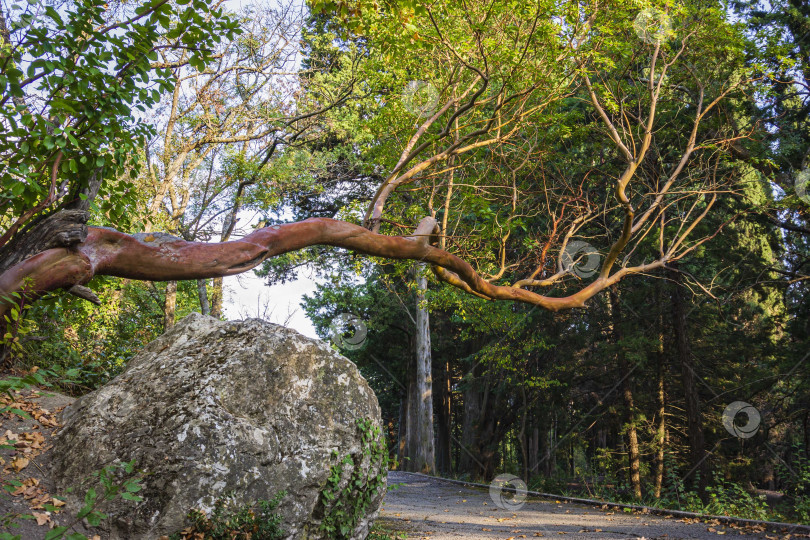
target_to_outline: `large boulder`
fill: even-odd
[[[110,538],[155,538],[181,530],[191,508],[211,512],[216,500],[230,493],[235,505],[252,504],[286,491],[278,509],[288,538],[366,538],[370,522],[378,511],[385,489],[385,452],[380,429],[380,408],[373,392],[354,364],[320,341],[304,337],[293,330],[259,320],[225,322],[193,313],[134,357],[120,376],[74,403],[64,413],[64,427],[54,439],[54,463],[52,473],[60,494],[69,491],[67,509],[75,512],[82,506],[86,490],[99,478],[92,474],[111,464],[135,461],[135,467],[142,475],[141,503],[116,498],[101,509],[111,517],[102,524]]]

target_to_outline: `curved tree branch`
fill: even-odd
[[[299,222],[272,226],[260,229],[239,240],[219,243],[190,242],[164,233],[141,233],[129,235],[110,228],[88,227],[86,239],[75,246],[47,249],[9,268],[0,275],[0,317],[10,306],[1,299],[19,291],[30,300],[57,289],[86,284],[94,275],[106,275],[132,279],[158,281],[201,279],[239,274],[257,266],[268,258],[315,245],[325,245],[348,249],[359,253],[387,258],[416,260],[431,263],[440,279],[475,295],[494,300],[515,300],[539,306],[552,311],[585,306],[585,301],[629,274],[645,272],[664,265],[665,259],[631,268],[623,268],[606,278],[601,277],[572,295],[564,297],[548,297],[520,288],[492,284],[480,277],[470,264],[456,256],[431,245],[438,229],[434,218],[424,218],[412,237],[383,236],[357,225],[326,218],[314,218]]]

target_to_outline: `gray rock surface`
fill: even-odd
[[[92,473],[111,463],[135,460],[137,469],[143,472],[143,502],[116,500],[105,508],[110,538],[154,538],[181,530],[191,508],[210,512],[217,498],[232,491],[237,504],[251,504],[260,499],[270,499],[282,490],[286,492],[279,509],[288,538],[366,538],[370,520],[377,514],[385,489],[385,470],[356,420],[369,418],[374,427],[380,426],[380,410],[376,397],[353,363],[336,353],[325,343],[304,337],[293,330],[259,320],[225,322],[193,313],[134,357],[125,372],[100,389],[81,398],[64,411],[64,427],[54,438],[53,476],[60,494],[73,487],[67,508],[79,509]],[[332,473],[331,492],[339,494],[334,498],[322,495],[331,471],[339,470],[339,483]],[[344,527],[344,534],[324,531],[324,523]]]

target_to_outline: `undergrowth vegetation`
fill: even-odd
[[[169,536],[166,540],[276,540],[284,537],[282,517],[275,511],[286,493],[280,492],[270,500],[260,500],[252,505],[237,505],[234,501],[233,493],[216,499],[211,515],[199,510],[192,510],[188,515],[189,526],[180,531]]]

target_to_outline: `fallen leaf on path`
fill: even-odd
[[[29,459],[24,457],[18,457],[13,460],[11,464],[15,471],[19,472],[23,469],[29,465]]]
[[[35,518],[37,523],[37,525],[41,526],[46,524],[50,522],[50,516],[46,513],[42,513],[32,512],[32,514]]]

